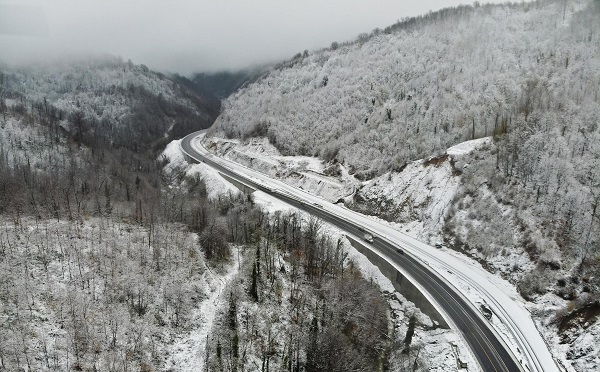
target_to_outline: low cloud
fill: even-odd
[[[377,27],[383,28],[404,17],[417,15],[448,6],[454,6],[464,2],[453,0],[400,1],[396,0],[315,0],[293,1],[271,0],[172,0],[22,0],[18,6],[0,1],[0,59],[11,64],[44,61],[48,59],[107,53],[120,56],[162,71],[188,74],[192,72],[234,69],[286,59],[305,49],[312,50],[328,46],[333,41],[353,40],[359,33],[368,32]]]

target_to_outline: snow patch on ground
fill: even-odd
[[[189,177],[199,176],[202,181],[206,184],[207,194],[209,199],[218,199],[219,196],[230,193],[238,193],[239,191],[236,187],[226,180],[213,168],[203,163],[197,164],[189,164],[185,159],[180,149],[181,140],[176,140],[169,143],[163,152],[161,156],[168,160],[168,162],[164,169],[166,173],[174,174],[182,172]]]
[[[417,238],[428,241],[440,235],[443,224],[444,217],[460,183],[460,178],[453,175],[454,169],[449,159],[441,159],[438,164],[430,164],[422,160],[409,163],[401,173],[389,173],[365,183],[357,192],[352,199],[348,198],[347,204],[352,208],[366,214],[379,216],[388,221],[393,221],[407,224],[412,223],[414,228],[420,223]]]
[[[204,365],[206,356],[205,352],[207,339],[209,335],[218,310],[223,307],[228,300],[222,296],[223,291],[238,272],[241,262],[239,255],[233,254],[233,261],[228,266],[224,274],[218,274],[208,269],[205,275],[207,286],[210,292],[197,308],[195,308],[190,316],[193,329],[188,334],[180,334],[169,348],[168,353],[169,357],[166,363],[166,370],[170,371],[191,372],[199,371],[200,367]]]
[[[453,156],[458,156],[465,155],[470,153],[474,150],[483,146],[491,144],[491,137],[485,137],[483,138],[477,139],[463,142],[456,145],[450,147],[446,150],[446,154]]]
[[[571,372],[582,371],[597,371],[600,365],[600,352],[598,349],[600,337],[600,322],[592,320],[588,320],[568,330],[563,330],[562,334],[559,334],[558,324],[554,322],[556,314],[570,307],[570,302],[565,300],[553,293],[550,292],[536,299],[535,303],[529,302],[524,304],[531,313],[538,329],[542,334],[555,355],[559,356],[558,361],[563,370]]]

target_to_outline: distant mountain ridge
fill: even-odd
[[[155,143],[167,135],[177,138],[193,131],[209,127],[219,113],[220,102],[212,97],[200,94],[186,86],[160,73],[153,72],[144,65],[136,65],[117,57],[105,56],[76,61],[44,65],[12,68],[4,67],[0,69],[3,76],[2,92],[4,100],[9,104],[18,104],[25,101],[35,104],[49,104],[59,111],[57,120],[64,129],[72,132],[75,126],[80,124],[81,136],[87,140],[105,142],[138,150],[141,146]],[[78,124],[74,124],[73,115],[77,116]]]
[[[214,95],[218,99],[222,100],[227,98],[230,95],[247,84],[254,82],[265,73],[266,68],[256,68],[230,72],[231,71],[225,71],[213,73],[201,73],[195,74],[190,78],[197,88],[199,93],[210,95]]]

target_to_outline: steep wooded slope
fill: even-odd
[[[59,126],[70,132],[80,141],[111,144],[137,150],[142,145],[146,146],[164,137],[168,133],[177,138],[195,130],[210,126],[219,112],[220,103],[212,97],[199,95],[181,84],[159,73],[153,72],[145,66],[123,61],[119,58],[107,56],[83,60],[15,68],[0,65],[0,98],[9,105],[30,105],[32,110],[40,116],[48,116],[52,125]]]
[[[357,176],[370,177],[415,159],[427,157],[465,140],[495,134],[501,134],[534,125],[533,131],[544,133],[558,127],[563,138],[573,141],[584,141],[580,129],[598,115],[599,21],[597,2],[584,1],[562,2],[545,1],[531,4],[472,7],[468,6],[445,10],[407,21],[359,38],[358,42],[300,56],[272,71],[269,75],[230,98],[224,105],[224,112],[216,122],[218,132],[235,137],[255,135],[267,136],[285,154],[318,155],[327,160],[336,157],[355,169]],[[562,130],[567,119],[570,124]]]
[[[406,163],[418,159],[428,159],[427,164],[451,163],[454,177],[459,177],[460,186],[432,236],[440,236],[448,246],[477,258],[492,271],[497,271],[517,285],[523,297],[545,310],[537,314],[542,328],[559,330],[569,349],[567,358],[577,371],[598,364],[593,347],[582,350],[576,343],[590,335],[587,327],[596,324],[600,282],[600,7],[598,0],[557,1],[551,0],[517,4],[455,7],[404,21],[382,30],[360,36],[356,42],[342,45],[335,43],[329,49],[295,57],[228,99],[214,127],[212,135],[243,138],[264,136],[285,155],[310,155],[343,163],[359,180],[375,178],[372,184],[403,177]],[[417,222],[421,216],[403,213],[402,201],[381,193],[369,200],[368,183],[355,194],[350,207],[405,223]],[[490,136],[489,144],[461,157],[443,155],[447,148],[463,141]],[[523,258],[528,265],[516,264]]]
[[[293,347],[284,346],[297,368],[323,361],[355,363],[367,372],[382,364],[388,355],[388,306],[376,286],[361,278],[341,246],[316,236],[316,220],[310,236],[298,238],[306,228],[300,217],[289,217],[282,225],[294,227],[281,250],[269,221],[273,217],[255,206],[252,200],[230,190],[220,182],[207,186],[197,173],[190,173],[176,142],[157,160],[151,145],[165,139],[169,126],[189,122],[198,128],[204,115],[194,96],[180,85],[141,66],[109,60],[22,69],[2,69],[0,94],[0,371],[100,370],[104,371],[223,370],[198,355],[211,355],[210,362],[225,361],[231,370],[242,368],[262,355],[273,363],[285,361],[271,354],[277,344],[284,345],[291,334],[272,334],[271,329],[240,327],[240,337],[227,340],[220,332],[219,313],[227,308],[225,288],[230,286],[241,301],[247,298],[249,271],[235,276],[243,262],[255,259],[254,296],[248,305],[267,310],[252,317],[259,324],[275,305],[284,317],[297,319]],[[333,323],[319,320],[310,301],[303,296],[314,289],[304,278],[334,283],[341,288],[367,288],[369,301],[361,301],[369,316],[348,316],[346,309],[354,300],[343,301],[335,296],[317,303],[332,304],[356,326],[349,330],[345,322]],[[312,321],[319,326],[313,327],[314,345],[331,333],[337,336],[336,350],[359,356],[342,360],[324,349],[307,354],[307,347],[315,348],[302,333]],[[294,277],[292,295],[285,308],[263,300],[272,298],[273,281],[285,282]],[[222,341],[225,349],[237,352],[213,356],[211,346]],[[237,325],[248,321],[248,311],[240,306],[239,318],[232,319]],[[263,261],[254,253],[263,241],[268,241]],[[163,168],[174,153],[181,161],[178,166]],[[403,356],[406,363],[420,359],[418,351]],[[293,270],[283,273],[280,267],[293,260]],[[330,266],[334,248],[337,259],[335,267]],[[252,353],[237,353],[239,348],[252,348]],[[426,326],[416,325],[417,333]]]
[[[456,200],[458,210],[474,207],[479,211],[491,202],[476,198],[491,195],[497,204],[510,206],[515,214],[511,224],[515,234],[492,250],[494,255],[503,248],[523,247],[535,261],[541,258],[551,266],[560,266],[561,257],[569,257],[570,265],[595,258],[599,235],[597,206],[600,199],[600,73],[600,6],[597,1],[544,1],[522,4],[452,8],[399,23],[384,30],[361,36],[356,42],[297,57],[228,99],[214,127],[214,133],[233,137],[265,136],[285,154],[319,155],[325,160],[335,159],[343,163],[360,179],[369,178],[387,171],[401,171],[407,161],[442,154],[448,146],[473,138],[493,136],[494,140],[486,153],[477,155],[463,172],[462,191]],[[455,219],[456,212],[451,210],[446,231],[458,245],[485,246],[485,238],[468,232],[477,228]],[[477,223],[493,224],[493,218],[481,219],[472,213]]]

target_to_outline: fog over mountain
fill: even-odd
[[[245,1],[235,0],[221,2],[184,0],[175,2],[130,0],[124,1],[27,0],[17,3],[0,0],[0,60],[11,63],[42,61],[52,58],[92,53],[106,53],[120,56],[161,71],[187,74],[193,72],[244,68],[248,66],[287,59],[298,52],[326,47],[333,41],[345,41],[353,39],[360,33],[391,24],[405,17],[418,15],[428,11],[471,2],[459,0],[434,0],[401,2],[390,0],[367,1],[363,0],[348,0],[285,2],[270,0]]]

